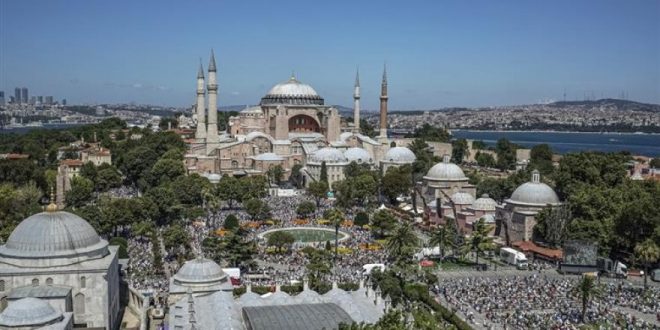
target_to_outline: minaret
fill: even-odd
[[[359,74],[359,70],[356,71],[356,76],[354,90],[353,99],[354,97],[354,132],[359,134],[360,130],[360,89]]]
[[[212,51],[208,68],[208,81],[207,85],[208,97],[208,122],[207,135],[206,139],[207,143],[218,143],[217,118],[217,89],[218,91],[216,76],[216,66],[213,49]]]
[[[203,142],[206,138],[206,121],[205,100],[205,96],[203,67],[200,60],[199,70],[197,77],[197,99],[196,103],[197,123],[197,127],[196,131],[195,136],[198,142]]]
[[[387,104],[388,100],[387,89],[387,80],[386,65],[384,68],[381,86],[380,105],[380,131],[379,138],[387,139]]]

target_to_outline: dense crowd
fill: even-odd
[[[483,325],[489,328],[525,329],[577,329],[581,322],[581,302],[579,294],[576,290],[578,278],[558,278],[536,275],[529,276],[499,277],[500,278],[479,277],[445,280],[441,281],[436,289],[444,299],[454,308],[462,312],[470,321],[474,321],[477,314],[485,320]],[[657,323],[651,321],[660,313],[660,288],[650,288],[645,294],[642,289],[620,283],[606,283],[601,287],[602,292],[590,301],[586,315],[586,322],[599,324],[607,328],[644,329],[658,329]],[[641,314],[631,313],[631,309]]]
[[[128,266],[128,281],[130,286],[139,290],[152,290],[161,292],[167,289],[167,278],[161,274],[157,274],[153,263],[152,244],[150,241],[136,238],[132,238],[128,240],[129,265]]]

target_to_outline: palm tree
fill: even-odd
[[[445,248],[452,246],[450,240],[450,233],[446,226],[441,227],[437,229],[439,230],[434,231],[431,236],[429,242],[432,247],[439,246],[441,259],[443,259],[445,255]]]
[[[391,236],[387,239],[386,248],[392,258],[394,258],[398,263],[410,259],[413,249],[418,246],[419,240],[411,225],[407,223],[401,223],[395,230]]]
[[[481,218],[474,224],[474,229],[468,241],[468,245],[469,249],[476,252],[476,264],[478,264],[479,253],[485,250],[488,250],[492,248],[494,237],[489,237],[491,227],[487,226],[483,218]]]
[[[645,268],[644,273],[644,288],[647,289],[648,287],[647,280],[648,276],[649,266],[657,261],[660,257],[660,249],[653,240],[649,239],[637,244],[634,249],[634,251],[638,259],[643,263]]]
[[[345,217],[343,213],[337,208],[333,208],[329,210],[328,209],[326,220],[330,221],[330,223],[334,226],[335,230],[335,259],[337,259],[338,253],[338,234],[339,228],[342,222],[344,221]]]
[[[591,298],[598,297],[601,292],[593,276],[583,276],[581,280],[577,284],[574,290],[580,295],[582,303],[582,308],[581,317],[583,324],[585,321],[587,309],[588,304]]]

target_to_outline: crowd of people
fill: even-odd
[[[128,251],[129,255],[128,272],[127,278],[130,286],[135,289],[140,290],[153,290],[159,292],[164,292],[167,288],[167,279],[164,275],[157,272],[154,266],[154,257],[152,251],[152,242],[139,238],[130,238],[128,241]]]
[[[453,308],[463,313],[469,321],[476,322],[477,314],[484,320],[482,325],[488,328],[525,329],[577,329],[582,322],[582,314],[580,294],[576,289],[579,279],[572,277],[551,277],[535,274],[530,276],[490,277],[473,277],[441,280],[436,288],[442,298]],[[597,294],[590,300],[584,322],[600,324],[606,327],[629,329],[658,329],[657,323],[653,322],[660,311],[659,288],[651,288],[646,292],[639,288],[619,283],[603,283],[602,294]],[[630,308],[642,314],[630,313]]]

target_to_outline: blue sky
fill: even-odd
[[[218,66],[221,105],[256,104],[272,85],[288,78],[293,69],[300,80],[313,86],[329,103],[350,106],[355,69],[360,68],[363,108],[376,109],[383,62],[387,61],[391,109],[429,109],[451,106],[477,106],[527,104],[546,99],[562,99],[565,90],[568,99],[583,99],[585,95],[616,97],[626,90],[630,99],[660,104],[660,1],[650,0],[469,1],[342,1],[172,1],[0,0],[0,89],[11,95],[15,86],[29,86],[31,95],[52,95],[77,103],[131,102],[180,106],[193,104],[196,72],[200,56],[206,68],[211,47],[215,49]]]

